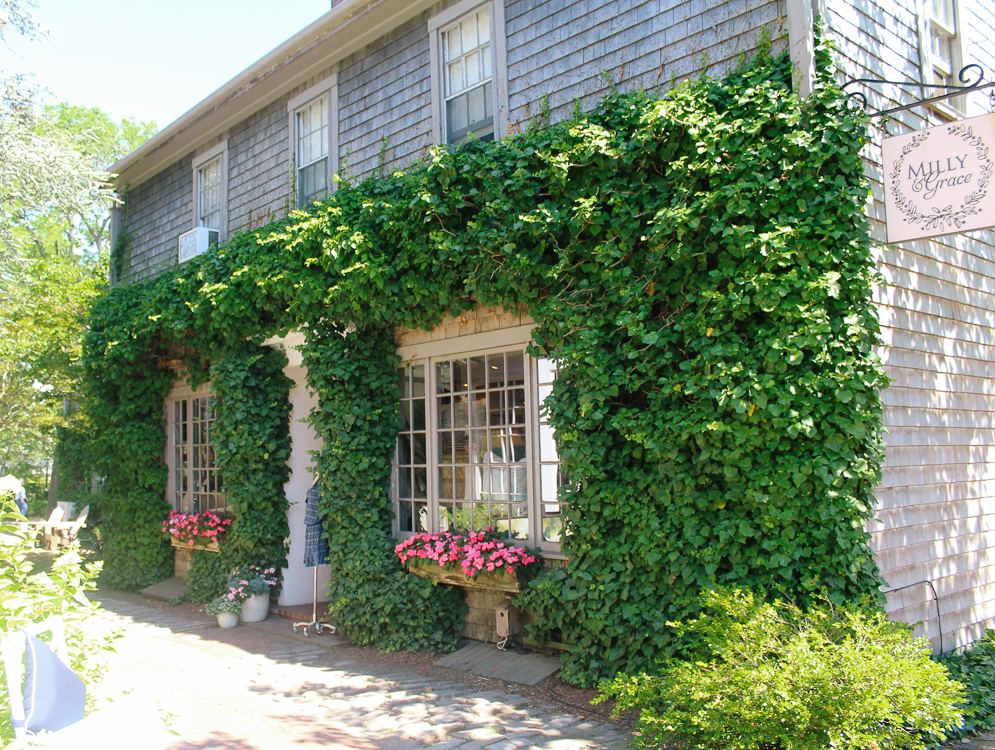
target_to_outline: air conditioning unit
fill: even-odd
[[[218,244],[220,240],[219,231],[203,227],[197,227],[178,236],[178,262],[182,263],[204,252],[212,245]]]

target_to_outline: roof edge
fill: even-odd
[[[274,98],[325,67],[330,67],[349,54],[374,40],[372,33],[386,33],[385,26],[392,28],[434,4],[427,0],[403,3],[398,0],[344,0],[335,7],[240,73],[109,168],[112,186],[119,191],[127,184],[137,185],[155,174],[171,161],[179,158],[221,132]],[[342,33],[349,26],[347,37]]]

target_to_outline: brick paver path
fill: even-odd
[[[342,657],[342,651],[241,625],[228,631],[217,628],[216,620],[184,606],[160,609],[122,598],[116,600],[113,593],[101,595],[105,612],[95,627],[123,627],[124,636],[116,642],[105,686],[111,694],[131,693],[128,700],[154,705],[172,716],[170,727],[177,737],[165,746],[171,749],[228,748],[235,750],[269,750],[322,748],[350,748],[354,750],[444,748],[507,750],[524,747],[551,750],[617,749],[633,739],[614,725],[581,720],[557,706],[535,706],[529,698],[501,691],[480,691],[460,682],[445,682],[413,668],[382,669]]]

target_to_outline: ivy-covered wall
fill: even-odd
[[[309,384],[320,400],[311,422],[326,444],[315,460],[322,479],[327,533],[333,544],[333,619],[349,637],[388,648],[443,648],[452,644],[461,604],[454,593],[409,578],[390,553],[389,471],[397,420],[392,333],[398,326],[427,328],[474,305],[525,306],[537,324],[534,346],[562,363],[549,408],[569,486],[564,550],[569,565],[539,580],[521,599],[536,613],[538,632],[571,642],[564,675],[582,686],[615,672],[651,669],[657,656],[680,647],[666,622],[692,615],[700,589],[716,584],[780,590],[803,598],[823,590],[839,600],[873,593],[880,583],[864,530],[881,461],[879,389],[885,380],[872,351],[878,332],[870,297],[874,272],[863,211],[862,122],[833,85],[823,50],[821,87],[804,102],[791,93],[789,61],[761,57],[722,81],[703,80],[674,89],[661,100],[643,93],[610,96],[594,112],[492,144],[468,143],[452,153],[440,150],[417,169],[342,187],[326,203],[230,241],[154,282],[114,290],[94,312],[89,365],[101,440],[117,451],[164,390],[151,358],[165,342],[178,342],[215,360],[292,329],[304,329]],[[148,516],[163,515],[161,468],[148,475],[141,498],[119,501],[119,523],[137,532]],[[144,410],[119,414],[112,407],[128,393],[127,367],[142,376]],[[150,432],[144,460],[153,466],[162,449]],[[151,574],[136,564],[127,569],[135,578]]]

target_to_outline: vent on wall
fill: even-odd
[[[219,243],[219,231],[204,227],[197,227],[178,236],[178,263],[182,263],[204,252],[211,246]]]

